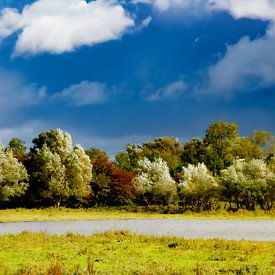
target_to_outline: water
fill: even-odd
[[[6,223],[0,224],[0,234],[16,234],[23,231],[40,232],[44,232],[47,234],[51,234],[60,235],[68,233],[75,233],[87,235],[113,230],[117,231],[124,230],[139,234],[146,235],[169,236],[175,236],[190,239],[204,239],[219,238],[231,240],[241,240],[268,241],[275,241],[275,220],[221,220],[209,219],[205,220],[199,219],[143,219],[139,220],[109,220],[87,221],[68,221],[46,222],[26,222]]]

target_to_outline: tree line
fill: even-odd
[[[264,131],[255,131],[249,136],[240,136],[237,124],[219,121],[212,124],[207,128],[203,139],[195,138],[183,143],[172,137],[161,137],[144,143],[140,145],[128,144],[125,151],[118,153],[113,161],[108,157],[107,153],[93,147],[85,151],[80,145],[74,146],[70,134],[59,129],[43,132],[33,139],[33,145],[30,149],[26,148],[24,141],[17,138],[12,138],[6,147],[0,146],[0,207],[40,207],[53,206],[81,207],[120,206],[124,205],[149,207],[153,205],[163,206],[172,211],[197,211],[214,210],[222,208],[233,210],[243,209],[252,210],[258,209],[267,210],[273,209],[275,198],[275,139],[272,133]]]

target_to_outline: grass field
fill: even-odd
[[[165,237],[161,238],[140,236],[134,235],[127,232],[108,232],[103,234],[86,237],[79,235],[69,234],[65,236],[48,236],[42,233],[35,234],[29,233],[23,233],[19,235],[8,235],[0,236],[0,274],[107,274],[262,274],[266,275],[275,273],[275,243],[269,242],[228,241],[222,240],[186,240],[177,238]]]
[[[40,209],[16,209],[0,210],[0,222],[32,221],[48,221],[81,220],[91,220],[114,219],[131,219],[154,218],[206,218],[229,219],[275,219],[275,211],[266,212],[260,211],[239,211],[235,213],[226,211],[208,212],[197,213],[191,212],[186,212],[183,214],[162,214],[154,212],[147,212],[142,210],[134,212],[128,209],[117,209],[113,208],[109,209],[104,208],[90,209],[72,209],[62,208],[58,209],[54,208]]]

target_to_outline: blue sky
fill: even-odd
[[[30,1],[0,0],[0,142],[5,144],[13,137],[20,137],[30,145],[33,138],[43,130],[61,128],[71,133],[75,142],[81,144],[86,148],[93,146],[106,150],[111,156],[123,149],[127,143],[139,143],[161,136],[175,136],[184,142],[193,137],[202,137],[209,124],[218,120],[239,123],[241,135],[249,135],[254,129],[275,131],[275,0],[133,0],[129,1],[103,0],[90,1],[78,0],[44,0]]]

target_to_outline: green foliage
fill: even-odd
[[[260,145],[256,143],[249,137],[240,137],[236,138],[232,145],[232,153],[235,158],[245,159],[249,160],[255,158],[259,159],[260,158],[262,157],[263,153],[263,151]]]
[[[251,135],[251,139],[253,142],[254,143],[262,147],[263,147],[272,141],[273,137],[272,138],[272,133],[265,131],[254,131],[252,137]]]
[[[41,196],[44,198],[51,198],[55,203],[58,207],[63,199],[64,200],[68,198],[70,194],[68,183],[66,180],[66,171],[65,167],[62,163],[60,156],[56,153],[51,152],[48,147],[44,145],[39,153],[37,157],[40,158],[41,168],[38,173],[41,180],[45,184],[41,190]]]
[[[199,211],[211,211],[222,207],[237,210],[241,209],[270,211],[274,208],[275,192],[274,166],[275,150],[275,138],[272,133],[264,131],[254,131],[251,136],[239,136],[237,124],[218,121],[210,125],[203,140],[196,138],[190,140],[183,144],[177,139],[172,137],[161,137],[144,143],[140,145],[128,144],[125,151],[117,154],[113,163],[105,152],[93,147],[85,151],[81,146],[73,146],[72,139],[69,134],[60,130],[50,130],[39,134],[33,141],[33,146],[28,152],[23,141],[17,138],[12,138],[5,150],[1,149],[1,169],[0,182],[2,207],[66,205],[67,206],[116,206],[127,205],[150,206],[157,209],[167,209],[174,212],[189,209]],[[28,177],[24,170],[24,165],[29,175],[29,188],[26,184]],[[8,203],[3,203],[14,197],[21,198]]]
[[[176,174],[177,168],[181,166],[181,155],[183,151],[183,146],[178,139],[170,137],[161,137],[149,142],[146,142],[141,145],[137,145],[129,144],[127,146],[127,152],[122,152],[116,155],[116,159],[118,166],[126,170],[135,172],[137,171],[138,163],[141,160],[145,158],[150,159],[148,160],[153,161],[159,158],[163,159],[167,164],[172,175]]]
[[[188,166],[188,164],[198,165],[200,163],[205,163],[206,159],[207,151],[205,145],[200,139],[196,138],[194,139],[193,139],[184,144],[184,150],[181,156],[181,160],[183,165],[186,166]]]
[[[104,155],[105,158],[108,159],[108,156],[106,152],[104,152],[97,148],[93,147],[91,147],[91,148],[85,151],[85,152],[89,157],[91,161],[96,160],[100,155]]]
[[[226,169],[222,171],[221,182],[224,190],[223,194],[230,202],[235,201],[237,209],[241,206],[249,210],[255,210],[256,205],[258,202],[262,209],[270,210],[272,207],[275,199],[274,192],[275,188],[274,184],[275,180],[275,174],[266,164],[263,160],[259,159],[253,159],[248,161],[242,160],[236,160],[233,165]]]
[[[125,170],[129,172],[133,170],[131,163],[130,157],[128,152],[118,152],[120,153],[116,154],[115,158],[116,162],[115,162],[117,166],[118,167]]]
[[[20,161],[22,161],[26,155],[27,152],[26,151],[27,149],[25,145],[25,142],[18,138],[12,138],[9,142],[7,147],[6,150],[11,150],[13,152],[13,156]]]
[[[68,133],[64,133],[60,130],[52,130],[41,134],[34,141],[35,146],[33,147],[26,163],[30,176],[30,183],[29,194],[34,197],[33,199],[37,201],[43,199],[48,202],[52,202],[57,206],[67,201],[69,197],[71,197],[81,202],[82,199],[90,193],[89,184],[92,178],[92,167],[90,163],[90,160],[81,146],[77,146],[73,149],[71,136]]]
[[[26,170],[23,164],[19,163],[17,159],[13,155],[11,150],[4,151],[0,144],[0,202],[8,201],[14,198],[22,196],[25,192],[28,186],[27,181],[28,183],[28,175]]]
[[[206,164],[210,170],[214,173],[214,175],[218,174],[223,169],[229,166],[233,161],[233,157],[231,153],[233,141],[238,137],[238,126],[233,123],[227,123],[223,121],[219,121],[210,125],[206,131],[206,135],[204,139],[204,142],[207,148],[208,152],[208,156],[206,162]]]
[[[180,143],[178,139],[170,137],[164,137],[162,138],[158,138],[152,141],[153,142],[148,142],[144,143],[142,147],[143,155],[145,157],[152,161],[157,159],[160,158],[166,162],[168,166],[171,173],[175,172],[177,168],[181,165],[181,156],[183,151],[183,147],[181,143]]]

